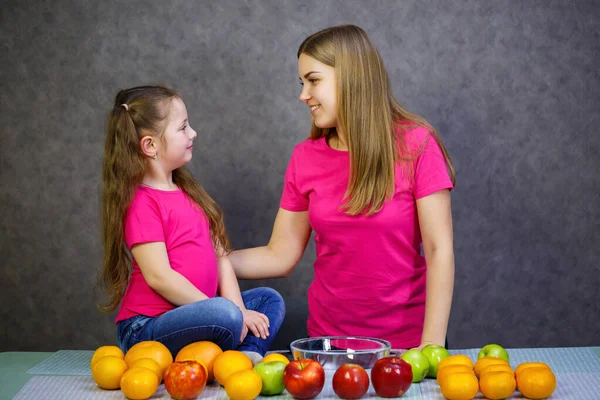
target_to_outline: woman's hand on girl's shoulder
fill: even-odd
[[[224,258],[228,258],[229,254],[230,254],[223,246],[219,245],[217,246],[213,246],[215,253],[216,257],[219,259]]]

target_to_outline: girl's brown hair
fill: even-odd
[[[103,266],[98,277],[98,282],[108,296],[108,301],[98,307],[105,312],[112,312],[117,308],[121,301],[128,281],[132,263],[132,256],[124,241],[124,222],[125,214],[134,196],[137,186],[141,184],[146,170],[146,164],[151,160],[141,152],[140,139],[145,136],[152,136],[162,138],[172,100],[180,97],[176,92],[169,88],[158,86],[143,86],[120,91],[116,96],[113,108],[109,113],[106,126],[106,137],[102,176],[102,237],[104,248]],[[216,249],[230,249],[230,242],[225,229],[221,208],[195,180],[189,171],[182,167],[172,171],[173,182],[187,194],[205,213],[209,221],[212,239]]]
[[[351,25],[344,25],[330,28],[320,31],[306,38],[300,46],[297,55],[305,54],[335,69],[337,81],[337,102],[338,108],[337,127],[344,134],[348,145],[351,166],[349,183],[345,195],[344,211],[351,216],[363,213],[370,215],[379,211],[387,200],[392,198],[394,191],[394,163],[399,162],[403,171],[413,178],[413,162],[425,145],[424,143],[417,154],[410,154],[405,143],[403,132],[418,126],[426,128],[439,146],[445,158],[451,180],[455,185],[455,173],[447,150],[433,127],[423,118],[406,110],[394,98],[386,69],[378,51],[367,35],[361,28]],[[318,128],[313,121],[311,139],[337,136],[336,128]]]

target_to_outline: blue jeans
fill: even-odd
[[[125,352],[138,342],[153,340],[163,343],[175,357],[181,348],[196,341],[210,341],[215,343],[224,351],[228,350],[253,351],[263,355],[267,352],[283,321],[285,314],[285,303],[278,292],[270,288],[261,287],[242,292],[242,298],[246,309],[265,314],[270,321],[269,336],[265,339],[256,337],[250,330],[242,343],[239,343],[243,326],[243,319],[241,310],[231,301],[222,297],[216,297],[178,307],[157,317],[149,317],[140,315],[118,322],[117,329],[119,346]]]

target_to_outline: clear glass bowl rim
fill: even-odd
[[[352,350],[352,354],[371,354],[382,351],[391,351],[391,343],[386,340],[377,338],[360,336],[320,336],[316,337],[313,337],[297,339],[290,343],[290,349],[302,352],[307,352],[315,354],[331,355],[336,354],[347,354],[348,350],[318,350],[302,349],[297,347],[297,344],[314,340],[323,340],[327,339],[332,340],[347,340],[351,339],[372,341],[383,345],[386,347],[382,347],[369,349]]]

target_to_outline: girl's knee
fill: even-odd
[[[280,314],[285,315],[286,311],[285,301],[284,300],[280,293],[273,289],[269,288],[267,288],[269,292],[269,298],[270,296],[269,302],[273,304],[276,304],[278,308]]]
[[[281,295],[276,290],[271,288],[263,287],[264,288],[259,288],[260,292],[261,302],[266,305],[266,313],[272,323],[277,320],[282,321],[285,315],[286,311],[285,301]]]
[[[269,302],[278,302],[283,304],[284,302],[283,298],[280,294],[279,292],[272,288],[267,287],[263,287],[261,288],[260,288],[264,297],[268,298]]]
[[[223,322],[228,321],[234,325],[241,325],[243,322],[243,317],[242,312],[238,306],[230,300],[222,297],[217,297],[219,298],[215,298],[215,318]]]

